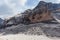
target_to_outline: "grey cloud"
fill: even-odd
[[[13,9],[10,9],[7,5],[3,5],[1,6],[0,7],[0,15],[8,15],[13,13],[12,10]]]

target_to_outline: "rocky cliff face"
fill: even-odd
[[[50,15],[55,12],[56,14],[56,12],[60,12],[60,4],[49,3],[42,1],[39,2],[39,3],[33,10],[29,9],[22,13],[21,12],[21,16],[15,17],[9,18],[11,19],[5,20],[4,24],[5,22],[5,25],[11,26],[12,25],[16,25],[21,23],[25,24],[34,23],[46,21],[50,21],[54,19],[53,16]]]
[[[41,1],[39,3],[30,13],[30,14],[27,14],[31,16],[28,16],[28,18],[32,23],[41,22],[41,21],[49,21],[55,19],[53,18],[52,13],[60,12],[59,8],[60,9],[60,4],[48,3],[47,2]],[[31,14],[31,15],[30,14]]]

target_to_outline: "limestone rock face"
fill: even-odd
[[[39,4],[31,11],[31,13],[29,14],[30,16],[28,18],[32,23],[36,23],[36,22],[42,22],[42,21],[50,21],[50,20],[53,20],[54,19],[52,14],[53,12],[54,14],[58,12],[60,13],[60,4],[48,3],[43,1],[40,1]],[[30,14],[31,14],[31,15]]]

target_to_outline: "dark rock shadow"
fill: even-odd
[[[42,21],[42,23],[49,24],[60,24],[56,21]]]

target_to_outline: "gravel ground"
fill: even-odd
[[[14,35],[10,35],[0,36],[0,40],[60,40],[60,39],[54,38],[49,38],[44,35],[36,36],[38,35],[28,35],[20,34],[16,34]]]

